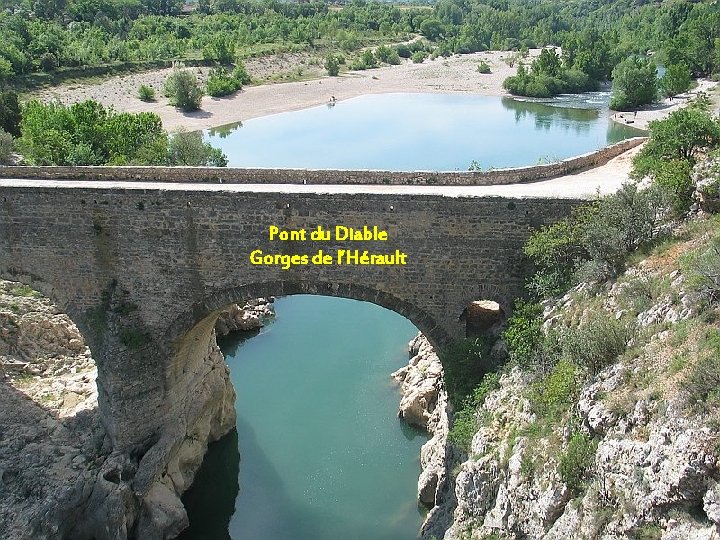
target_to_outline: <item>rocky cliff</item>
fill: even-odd
[[[594,340],[580,341],[575,354],[586,355],[590,347],[618,345],[615,359],[593,373],[577,371],[569,361],[538,370],[516,365],[504,367],[496,387],[476,410],[476,428],[466,460],[454,468],[453,494],[428,516],[452,514],[452,523],[446,531],[440,522],[432,535],[446,540],[535,539],[720,539],[720,409],[720,329],[717,303],[698,286],[699,273],[720,268],[720,257],[717,220],[692,223],[673,240],[608,284],[583,283],[558,301],[546,303],[542,317],[545,335],[594,336]]]
[[[0,441],[0,528],[3,539],[99,538],[123,540],[127,538],[174,538],[187,524],[187,516],[179,497],[191,484],[209,444],[235,427],[234,393],[223,357],[213,337],[206,352],[193,359],[193,392],[176,428],[181,431],[161,457],[145,454],[142,458],[114,452],[97,415],[96,369],[88,349],[74,324],[47,299],[19,283],[0,282]],[[259,327],[272,310],[270,301],[255,301],[242,308],[233,305],[218,323],[222,332]],[[155,470],[156,474],[143,476],[142,470]]]

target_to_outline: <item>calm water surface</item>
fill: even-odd
[[[276,302],[277,320],[249,340],[224,342],[223,347],[237,393],[238,433],[211,447],[193,488],[185,496],[192,529],[181,538],[199,540],[335,540],[339,539],[414,540],[422,520],[415,501],[420,448],[426,438],[395,418],[400,394],[388,375],[407,363],[407,343],[418,331],[410,322],[395,313],[368,303],[336,298],[300,295],[280,299]]]
[[[225,152],[231,166],[264,167],[408,170],[466,170],[474,160],[482,169],[530,165],[576,156],[643,133],[638,130],[611,122],[608,111],[609,92],[595,92],[581,95],[570,95],[543,101],[522,101],[510,98],[456,94],[387,94],[363,96],[334,104],[268,116],[208,131],[205,138]]]

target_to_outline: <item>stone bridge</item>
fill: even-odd
[[[186,369],[189,356],[205,351],[217,313],[229,304],[260,296],[311,293],[369,301],[406,316],[438,346],[465,334],[465,324],[459,317],[469,302],[479,299],[497,300],[507,311],[513,298],[521,294],[526,272],[520,250],[531,229],[556,221],[578,203],[576,199],[455,196],[404,193],[400,187],[375,194],[371,189],[343,193],[320,189],[300,191],[233,185],[156,184],[8,181],[0,184],[0,277],[26,283],[49,296],[71,316],[85,336],[97,362],[101,412],[117,449],[128,450],[148,445],[173,414],[178,391],[187,393],[193,374]],[[310,232],[319,226],[333,230],[338,225],[359,229],[375,226],[388,233],[386,241],[310,240]],[[400,265],[337,264],[340,249],[373,253],[406,253],[406,264]],[[279,265],[252,264],[250,254],[257,249],[264,254],[309,255],[308,264],[295,264],[286,270]],[[269,227],[307,231],[306,241],[269,240]],[[330,256],[332,264],[312,265],[312,257],[319,249]]]
[[[234,426],[234,397],[222,362],[211,362],[214,324],[220,309],[254,297],[310,293],[370,301],[407,317],[438,347],[465,335],[466,323],[459,318],[468,304],[477,299],[495,300],[508,312],[512,299],[521,294],[527,272],[521,249],[531,229],[557,221],[597,188],[591,184],[577,188],[579,179],[523,185],[482,187],[366,185],[269,185],[209,182],[202,183],[48,179],[0,179],[0,278],[23,282],[51,297],[78,324],[97,362],[100,415],[116,450],[139,463],[132,480],[132,491],[145,505],[159,479],[170,475],[176,494],[188,487],[208,442]],[[358,229],[374,226],[387,233],[387,240],[313,240],[309,234],[319,226],[334,232],[336,226]],[[340,250],[387,254],[405,253],[405,264],[384,265],[338,264]],[[256,250],[294,260],[288,269],[276,264],[253,264],[250,255]],[[306,230],[305,239],[270,239],[270,226],[283,230]],[[313,264],[312,257],[321,249],[332,264]],[[125,472],[105,476],[125,480]]]

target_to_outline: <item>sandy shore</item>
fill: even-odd
[[[94,85],[64,85],[40,91],[35,95],[43,100],[56,99],[65,103],[94,99],[117,110],[130,112],[151,111],[160,116],[166,129],[174,131],[182,127],[188,130],[197,130],[220,126],[263,116],[326,104],[333,96],[340,101],[367,94],[406,92],[437,93],[469,93],[481,95],[507,95],[501,85],[506,77],[516,74],[517,64],[510,68],[509,61],[514,52],[489,51],[467,55],[458,55],[448,58],[426,59],[422,64],[414,64],[408,60],[397,66],[387,66],[370,70],[344,73],[338,77],[325,77],[319,60],[303,53],[278,55],[270,58],[251,59],[246,62],[247,71],[257,80],[268,81],[279,73],[299,73],[313,79],[298,82],[270,83],[247,87],[234,95],[222,98],[204,97],[201,111],[185,113],[169,105],[166,98],[161,96],[161,90],[170,69],[114,77]],[[701,79],[697,88],[670,101],[665,100],[637,113],[616,113],[612,118],[618,122],[631,124],[645,130],[650,121],[663,118],[676,109],[684,105],[700,91],[707,92],[717,100],[717,83]],[[157,90],[158,101],[149,103],[141,101],[136,95],[141,84],[152,86]],[[480,74],[476,69],[481,60],[491,65],[491,74]],[[207,78],[209,68],[192,68],[202,82]],[[540,50],[531,50],[531,57],[538,55]]]
[[[630,112],[620,112],[612,114],[612,118],[615,122],[628,124],[640,129],[648,129],[649,123],[654,120],[659,120],[665,118],[672,112],[687,105],[688,101],[697,97],[698,93],[703,92],[707,94],[712,100],[714,104],[714,109],[717,109],[718,95],[718,83],[705,79],[700,79],[696,88],[686,93],[677,96],[671,100],[668,97],[663,100],[644,108],[636,113]]]
[[[220,98],[203,97],[202,110],[191,113],[184,113],[169,105],[166,98],[159,96],[164,81],[171,70],[167,69],[112,78],[95,85],[64,85],[41,91],[36,95],[43,100],[57,99],[66,104],[92,98],[117,110],[134,112],[147,111],[155,112],[162,118],[165,128],[171,131],[184,127],[189,130],[204,129],[277,113],[325,104],[334,96],[339,101],[367,94],[402,92],[467,93],[486,95],[503,95],[502,81],[515,73],[517,65],[511,68],[506,61],[514,53],[508,52],[484,52],[447,58],[427,59],[420,65],[406,60],[401,65],[356,72],[345,73],[338,77],[323,77],[313,80],[251,86],[232,96]],[[137,99],[137,90],[142,83],[158,89],[158,100],[152,104]],[[267,77],[267,61],[263,66],[256,61],[247,61],[247,68],[252,77]],[[492,72],[488,74],[479,74],[476,67],[482,59],[489,64]],[[203,81],[207,76],[208,68],[192,68]],[[307,75],[319,74],[317,66],[310,66],[302,72]],[[297,59],[288,59],[285,68],[298,65]]]

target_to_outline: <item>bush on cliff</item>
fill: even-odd
[[[470,338],[454,341],[442,354],[442,362],[444,371],[446,388],[450,402],[456,407],[460,407],[466,399],[470,396],[485,374],[489,371],[487,359],[491,344],[489,338]]]

